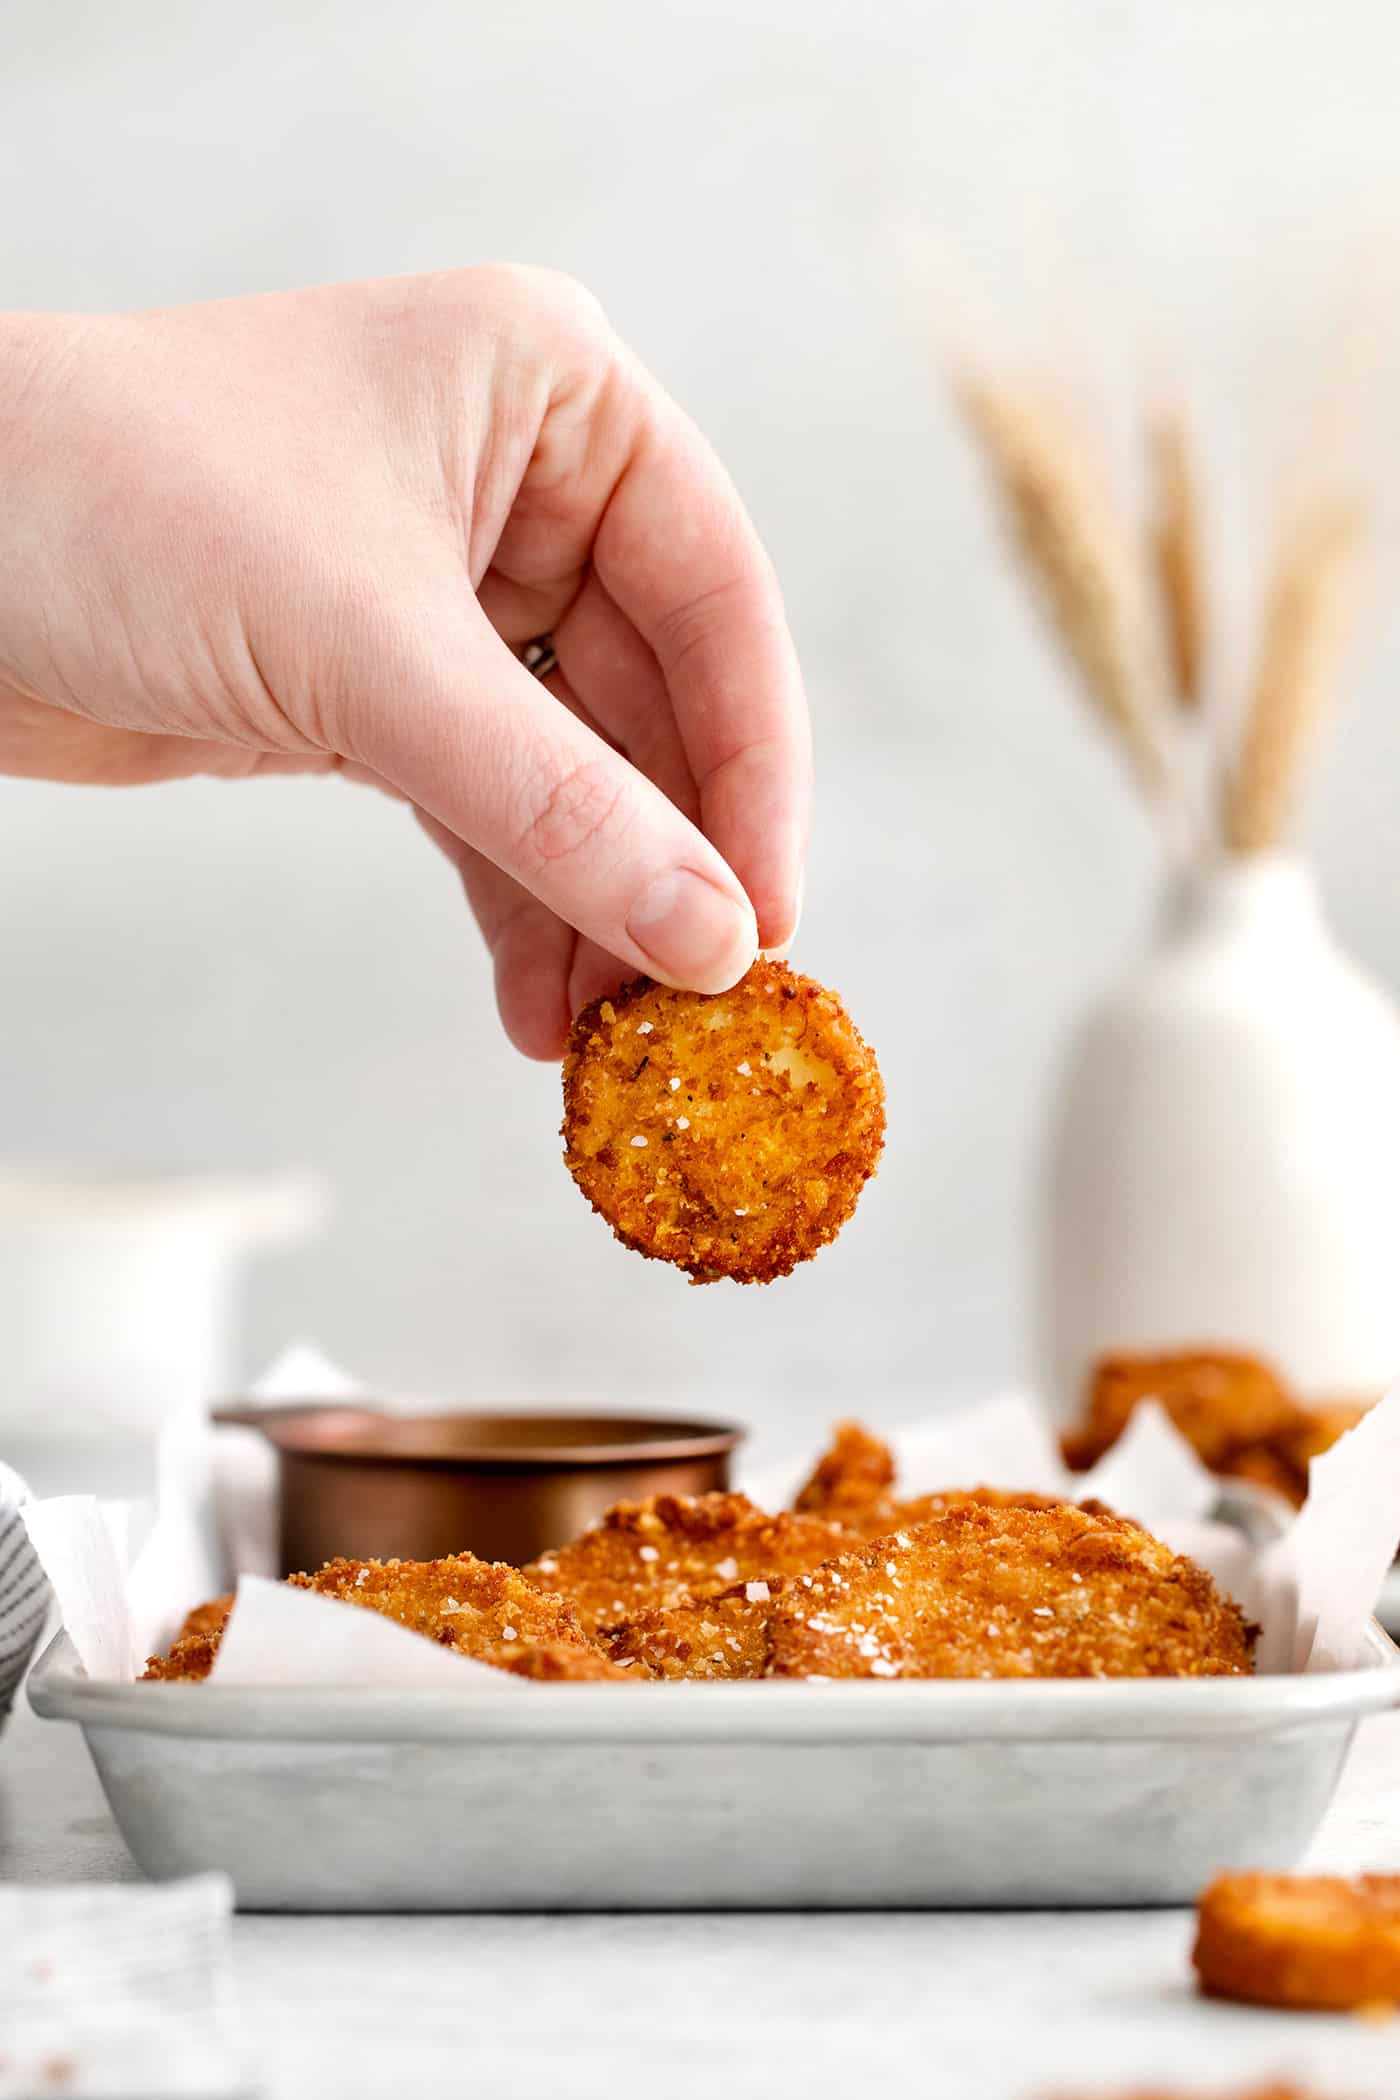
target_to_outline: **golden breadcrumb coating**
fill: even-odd
[[[1014,1509],[1037,1511],[1073,1508],[1094,1516],[1116,1517],[1119,1513],[1097,1498],[1086,1498],[1069,1503],[1062,1497],[1026,1490],[1005,1490],[979,1486],[969,1489],[951,1489],[908,1498],[895,1498],[887,1505],[883,1521],[877,1526],[871,1518],[863,1529],[866,1537],[874,1538],[895,1530],[908,1530],[950,1510],[970,1505],[994,1509]]]
[[[923,1525],[878,1541],[815,1578],[804,1605],[779,1614],[769,1661],[773,1675],[1000,1676],[1190,1676],[1246,1673],[1251,1667],[1251,1638],[1238,1608],[1220,1596],[1207,1574],[1126,1519],[1060,1505],[1026,1507],[1014,1500],[996,1506],[983,1500],[955,1505]]]
[[[1258,1441],[1234,1444],[1214,1468],[1225,1477],[1245,1480],[1271,1490],[1298,1507],[1308,1494],[1311,1460],[1329,1450],[1344,1433],[1355,1427],[1367,1411],[1371,1402],[1336,1403],[1300,1408],[1296,1423]]]
[[[514,1568],[463,1554],[429,1562],[333,1560],[314,1575],[294,1574],[287,1583],[376,1612],[442,1645],[489,1664],[508,1656],[519,1674],[531,1674],[520,1666],[520,1651],[536,1645],[592,1651],[567,1600],[544,1594]],[[223,1623],[177,1638],[166,1658],[151,1657],[144,1678],[172,1680],[207,1677],[217,1652]]]
[[[627,1680],[637,1681],[635,1673],[614,1663],[595,1647],[559,1642],[506,1645],[485,1658],[499,1668],[512,1674],[543,1682]]]
[[[841,1528],[825,1518],[784,1512],[771,1517],[740,1493],[714,1493],[696,1497],[668,1495],[614,1505],[596,1526],[571,1543],[540,1557],[522,1572],[541,1589],[568,1599],[586,1633],[764,1574],[802,1573],[831,1558],[849,1540]]]
[[[892,1498],[897,1473],[891,1448],[857,1420],[845,1420],[836,1425],[829,1445],[794,1500],[794,1509],[832,1517],[842,1522],[862,1522],[872,1510],[886,1506]]]
[[[843,1528],[861,1539],[873,1540],[899,1530],[909,1530],[955,1508],[970,1504],[991,1508],[1043,1510],[1072,1506],[1093,1514],[1117,1514],[1095,1498],[1087,1498],[1068,1506],[1063,1498],[1030,1491],[996,1489],[982,1486],[968,1489],[951,1489],[910,1497],[893,1496],[868,1505],[865,1509],[848,1508]]]
[[[202,1679],[208,1675],[221,1640],[224,1627],[234,1602],[234,1594],[230,1592],[216,1599],[197,1605],[187,1614],[167,1655],[149,1659],[143,1679],[174,1681]]]
[[[1222,1477],[1243,1479],[1276,1492],[1297,1506],[1307,1497],[1309,1464],[1363,1417],[1370,1402],[1337,1401],[1311,1406],[1300,1404],[1270,1366],[1239,1352],[1195,1350],[1149,1357],[1105,1356],[1093,1373],[1085,1419],[1062,1440],[1067,1463],[1081,1471],[1094,1464],[1114,1444],[1142,1400],[1156,1399],[1205,1464]]]
[[[600,1629],[598,1638],[616,1663],[631,1667],[643,1678],[706,1681],[761,1678],[769,1675],[772,1615],[789,1582],[810,1582],[814,1576],[788,1578],[759,1576],[714,1595],[638,1613],[616,1625]]]
[[[1310,1460],[1323,1454],[1360,1422],[1374,1403],[1370,1401],[1335,1401],[1329,1403],[1307,1406],[1303,1411],[1304,1419],[1287,1443],[1287,1456],[1294,1473],[1294,1499],[1299,1503],[1306,1498]]]
[[[180,1629],[180,1637],[193,1636],[204,1633],[216,1635],[221,1633],[235,1600],[235,1593],[230,1591],[217,1598],[194,1607],[187,1615]]]
[[[1373,1400],[1351,1399],[1309,1404],[1304,1411],[1305,1418],[1293,1441],[1294,1454],[1303,1462],[1326,1452],[1346,1433],[1358,1425],[1374,1404]]]
[[[1257,2004],[1304,2010],[1380,2009],[1400,2005],[1400,1875],[1364,1875],[1352,1881],[1340,1877],[1236,1873],[1220,1875],[1199,1898],[1197,1937],[1192,1957],[1204,1993]]]
[[[740,1282],[767,1282],[786,1274],[837,1235],[875,1169],[884,1138],[884,1089],[874,1057],[834,994],[777,962],[759,959],[731,992],[709,996],[677,991],[641,979],[584,1009],[572,1029],[563,1069],[565,1162],[583,1193],[624,1244],[649,1257],[670,1261],[700,1283],[726,1276]]]
[[[221,1620],[179,1633],[165,1656],[150,1656],[140,1681],[197,1681],[208,1677],[220,1645],[225,1621]]]
[[[1140,1401],[1155,1398],[1208,1467],[1218,1468],[1235,1447],[1258,1443],[1298,1429],[1301,1411],[1271,1367],[1248,1355],[1220,1350],[1197,1350],[1151,1356],[1109,1355],[1100,1360],[1093,1373],[1084,1423],[1066,1439],[1066,1456],[1072,1465],[1083,1470],[1097,1462],[1118,1439]]]
[[[488,1660],[487,1651],[527,1642],[582,1642],[578,1621],[566,1600],[546,1596],[514,1566],[483,1561],[468,1552],[432,1561],[336,1559],[312,1576],[292,1575],[287,1583],[375,1611],[439,1643]]]
[[[602,1635],[610,1653],[655,1677],[817,1676],[822,1678],[1205,1676],[1249,1673],[1255,1632],[1203,1571],[1126,1519],[1061,1505],[1040,1508],[967,1501],[928,1521],[840,1555],[811,1573],[741,1583],[711,1598],[658,1611]]]
[[[388,1616],[425,1637],[516,1674],[548,1682],[661,1678],[1118,1676],[1243,1674],[1250,1669],[1254,1630],[1202,1572],[1135,1525],[1092,1501],[1072,1505],[1038,1494],[975,1488],[899,1498],[889,1449],[860,1424],[846,1422],[799,1497],[804,1507],[770,1516],[741,1494],[667,1495],[615,1505],[592,1529],[521,1570],[462,1554],[431,1562],[338,1560],[288,1583]],[[147,1679],[192,1680],[209,1675],[232,1600],[226,1596],[192,1610],[167,1656],[150,1659]]]
[[[860,1422],[849,1419],[836,1425],[831,1442],[794,1502],[796,1510],[825,1515],[861,1537],[872,1539],[900,1529],[908,1529],[967,1501],[993,1507],[1050,1508],[1059,1506],[1064,1499],[1026,1491],[1002,1491],[983,1486],[967,1489],[949,1489],[913,1497],[897,1495],[895,1462],[890,1448]],[[1093,1513],[1104,1513],[1104,1505],[1091,1499],[1077,1505]]]

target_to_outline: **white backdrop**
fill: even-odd
[[[697,1290],[617,1249],[558,1165],[558,1075],[517,1060],[497,1033],[484,958],[450,876],[403,814],[340,783],[194,784],[130,795],[0,783],[0,1159],[123,1166],[310,1164],[335,1183],[338,1214],[321,1244],[254,1277],[246,1333],[250,1364],[292,1330],[315,1330],[371,1377],[465,1397],[723,1404],[770,1420],[966,1391],[1025,1365],[1029,1201],[1051,1064],[1071,1014],[1139,934],[1152,895],[1152,850],[1107,757],[1083,731],[997,550],[979,485],[937,394],[897,262],[911,221],[969,267],[1009,344],[1050,340],[1120,388],[1129,365],[1177,344],[1224,456],[1256,465],[1287,415],[1288,381],[1346,250],[1400,225],[1399,18],[1386,0],[1239,0],[841,5],[835,0],[709,0],[705,6],[552,0],[288,0],[122,6],[7,0],[0,26],[0,299],[13,306],[123,307],[503,256],[554,263],[580,275],[724,451],[779,561],[810,682],[822,769],[806,919],[794,959],[840,989],[881,1056],[889,1087],[888,1161],[842,1242],[770,1291]],[[1315,798],[1313,827],[1336,915],[1362,955],[1400,983],[1397,636],[1384,622]]]

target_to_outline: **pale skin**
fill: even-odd
[[[403,797],[456,865],[493,958],[500,1015],[513,1042],[530,1057],[557,1058],[578,1007],[638,972],[697,991],[722,991],[795,928],[809,817],[810,745],[802,684],[773,571],[727,475],[700,434],[620,342],[587,292],[554,273],[493,267],[127,316],[0,315],[0,773],[74,783],[132,785],[195,775],[340,772]],[[560,672],[537,681],[517,659],[523,644],[552,633]]]

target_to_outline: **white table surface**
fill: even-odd
[[[584,2100],[654,2090],[666,2100],[765,2100],[789,2091],[800,2100],[859,2100],[890,2080],[921,2100],[1022,2100],[1081,2092],[1109,2095],[1143,2082],[1214,2096],[1267,2076],[1298,2076],[1324,2095],[1400,2100],[1400,2026],[1202,2003],[1192,1993],[1187,1958],[1192,1921],[1182,1912],[1117,1913],[291,1917],[249,1916],[235,1920],[236,1967],[250,2055],[270,2100]],[[42,1882],[136,1878],[76,1729],[38,1721],[21,1702],[0,1742],[0,1878]],[[1366,1723],[1310,1864],[1326,1868],[1400,1870],[1400,1715]]]

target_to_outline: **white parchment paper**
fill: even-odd
[[[345,1607],[345,1603],[256,1575],[243,1575],[238,1580],[236,1601],[209,1679],[222,1685],[334,1685],[350,1683],[430,1688],[455,1685],[459,1690],[528,1690],[527,1681],[446,1649],[377,1614]]]
[[[71,1497],[32,1504],[24,1516],[80,1659],[92,1677],[129,1681],[169,1639],[189,1607],[238,1583],[236,1602],[213,1674],[220,1683],[455,1685],[460,1692],[530,1696],[530,1683],[447,1652],[383,1618],[268,1580],[274,1569],[273,1477],[255,1431],[214,1431],[200,1411],[171,1422],[161,1444],[158,1523],[129,1574],[105,1514],[93,1498]],[[1312,1467],[1309,1502],[1272,1543],[1256,1548],[1235,1528],[1209,1520],[1222,1490],[1157,1406],[1142,1405],[1114,1449],[1087,1475],[1068,1472],[1039,1409],[1024,1395],[1001,1395],[956,1415],[900,1429],[892,1437],[902,1494],[981,1486],[1102,1500],[1202,1563],[1262,1628],[1257,1667],[1268,1673],[1352,1668],[1367,1660],[1368,1622],[1400,1536],[1400,1390],[1399,1385]],[[344,1397],[363,1389],[301,1344],[293,1361],[282,1360],[263,1383],[264,1397]],[[768,1507],[788,1503],[804,1466],[740,1483]]]

